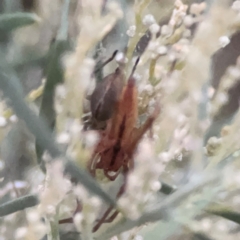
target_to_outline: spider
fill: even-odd
[[[124,174],[124,182],[117,195],[117,199],[124,193],[125,189],[127,173],[134,167],[134,162],[133,158],[138,144],[141,140],[146,131],[150,128],[161,110],[157,104],[154,111],[140,128],[135,128],[138,116],[138,107],[136,81],[133,75],[139,60],[138,58],[134,66],[131,74],[126,84],[123,88],[121,95],[116,102],[115,109],[111,118],[107,122],[106,130],[100,131],[100,138],[94,150],[88,166],[89,171],[95,178],[97,169],[102,169],[105,175],[110,181],[114,181],[121,172]],[[108,216],[114,208],[109,207],[102,217],[97,222],[93,229],[95,231],[104,223],[113,221],[118,214],[117,209],[109,218]]]
[[[138,117],[138,94],[136,86],[136,80],[133,75],[139,61],[139,57],[136,61],[131,74],[125,86],[123,86],[124,82],[124,77],[122,69],[118,68],[116,69],[115,73],[111,74],[103,79],[104,82],[97,86],[93,93],[91,100],[93,100],[91,109],[93,117],[98,120],[103,120],[107,121],[106,128],[103,130],[96,130],[99,132],[100,136],[99,140],[95,147],[88,165],[88,169],[94,178],[95,177],[97,168],[103,170],[104,174],[110,181],[114,181],[121,172],[124,176],[124,182],[117,194],[117,199],[123,194],[125,190],[127,174],[134,166],[134,162],[133,158],[138,144],[141,140],[143,136],[152,125],[159,114],[160,110],[159,106],[157,105],[152,113],[140,128],[135,127]],[[97,220],[92,232],[97,231],[100,226],[104,223],[113,221],[119,212],[116,209],[111,216],[110,214],[114,208],[109,207],[100,219]],[[81,205],[79,201],[77,204],[77,208],[74,214],[81,210]],[[69,219],[61,220],[60,223],[72,222],[72,218]],[[109,108],[106,101],[112,101]],[[94,101],[99,98],[99,101]]]

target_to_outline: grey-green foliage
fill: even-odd
[[[0,208],[0,217],[2,217],[18,211],[24,210],[24,209],[35,206],[40,203],[37,195],[27,195],[22,197],[21,197],[17,199],[10,201],[1,205]]]
[[[220,203],[213,202],[205,211],[209,214],[210,214],[225,218],[225,219],[229,220],[238,224],[240,224],[240,212],[237,210],[233,209],[230,207],[223,204],[218,204]]]
[[[25,26],[30,25],[39,21],[40,21],[40,19],[36,14],[32,13],[24,13],[20,12],[18,13],[9,13],[1,14],[0,17],[0,30],[4,32],[10,32],[18,28],[24,27]]]
[[[40,116],[42,116],[46,121],[49,127],[53,130],[55,125],[55,118],[54,101],[55,89],[57,85],[63,82],[64,73],[63,72],[62,60],[63,54],[67,51],[65,50],[69,50],[69,42],[66,40],[59,40],[57,39],[52,45],[49,52],[48,57],[47,64],[45,72],[46,76],[46,83],[45,85],[41,103],[40,110]],[[36,146],[37,154],[39,162],[43,168],[41,161],[42,154],[44,150],[37,145]]]

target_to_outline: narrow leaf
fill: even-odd
[[[141,234],[145,240],[162,240],[167,239],[180,229],[182,229],[181,228],[180,224],[176,222],[172,219],[171,221],[167,222],[165,222],[161,221],[155,224],[153,224],[144,229],[143,230]]]
[[[0,217],[2,217],[13,213],[18,211],[23,210],[30,207],[33,207],[39,204],[39,200],[37,195],[26,195],[28,196],[21,197],[3,204],[1,205],[0,206]]]
[[[14,30],[18,28],[26,26],[40,21],[40,19],[36,14],[32,13],[25,13],[19,12],[17,13],[11,13],[1,14],[0,17],[0,30],[7,32],[13,31]]]
[[[26,66],[45,66],[47,61],[47,56],[43,54],[39,54],[39,53],[33,51],[29,51],[19,58],[16,58],[10,63],[11,67],[17,70],[21,70],[22,69]]]
[[[231,209],[231,207],[226,206],[222,204],[214,203],[216,204],[213,204],[209,207],[206,210],[207,213],[222,217],[226,219],[234,222],[238,224],[240,224],[240,212],[235,211]]]
[[[55,123],[54,98],[56,85],[62,82],[63,82],[64,75],[63,70],[61,63],[61,58],[66,51],[70,49],[69,45],[67,41],[56,41],[52,46],[49,53],[49,57],[46,72],[46,79],[47,77],[46,83],[43,94],[42,101],[40,109],[40,115],[44,117],[48,123],[49,127],[54,127]]]
[[[70,50],[70,45],[67,39],[68,35],[68,16],[70,0],[65,0],[63,4],[62,10],[61,23],[57,36],[56,41],[52,45],[49,52],[48,57],[48,61],[45,74],[46,74],[46,85],[45,85],[41,104],[40,109],[40,116],[45,119],[50,129],[53,131],[55,124],[56,116],[54,108],[54,103],[55,89],[58,84],[63,82],[64,77],[64,73],[62,63],[61,64],[62,57],[67,50]],[[36,142],[36,148],[37,158],[40,165],[43,171],[45,171],[45,167],[41,161],[44,149],[40,147],[38,142]]]
[[[192,240],[213,240],[213,239],[209,237],[205,234],[200,232],[196,232],[198,233],[193,233],[193,235]]]
[[[46,120],[47,124],[51,130],[53,130],[55,126],[55,122],[56,116],[54,108],[54,103],[55,89],[57,85],[58,84],[62,82],[63,82],[64,72],[63,74],[63,69],[61,63],[61,58],[67,49],[69,49],[69,45],[67,41],[57,40],[52,46],[49,53],[48,62],[46,72],[46,85],[45,85],[40,108],[40,116],[44,118]],[[44,149],[40,147],[38,142],[36,142],[36,149],[38,161],[44,172],[45,168],[41,162],[41,160]]]

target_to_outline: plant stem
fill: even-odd
[[[60,240],[59,229],[59,206],[56,207],[56,212],[52,218],[51,219],[47,219],[47,222],[48,220],[50,226],[50,230],[48,234],[47,235],[47,239],[50,240]]]

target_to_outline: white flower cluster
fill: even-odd
[[[98,216],[99,211],[102,203],[100,199],[98,197],[92,196],[89,193],[83,186],[79,185],[78,186],[74,188],[74,193],[81,202],[82,209],[81,212],[77,213],[74,218],[74,223],[76,227],[83,235],[83,236],[87,236],[92,234],[92,230],[94,226],[94,224]]]
[[[170,26],[175,27],[182,23],[183,20],[186,15],[186,12],[188,8],[188,6],[183,4],[181,0],[176,0],[175,3],[175,7],[172,13],[171,20],[170,18],[169,24]]]
[[[47,165],[47,174],[44,187],[40,190],[40,205],[39,207],[42,214],[50,217],[54,215],[56,211],[56,209],[60,202],[65,198],[66,194],[70,191],[71,187],[71,182],[63,176],[63,165],[61,161],[55,160],[52,164]]]
[[[240,77],[240,66],[239,61],[240,63],[240,57],[238,57],[235,66],[229,66],[222,78],[218,87],[209,107],[210,108],[210,112],[213,116],[214,115],[218,112],[220,108],[228,102],[228,97],[229,99],[228,93],[229,89],[233,87],[239,79]]]
[[[134,158],[134,168],[132,172],[130,172],[127,178],[127,185],[125,194],[121,197],[119,201],[119,205],[122,210],[126,216],[132,219],[138,218],[145,208],[154,198],[154,193],[160,190],[161,184],[159,181],[159,177],[164,170],[163,164],[154,156],[152,145],[153,143],[149,140],[145,139],[139,144],[138,151]]]

